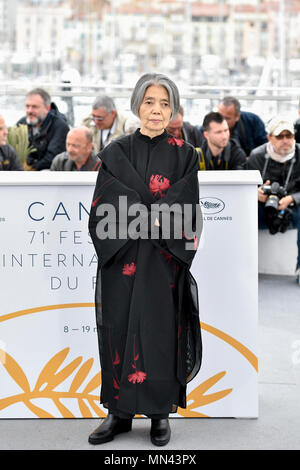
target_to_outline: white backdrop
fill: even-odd
[[[0,176],[0,290],[1,296],[0,329],[0,418],[67,417],[98,417],[106,414],[99,404],[99,389],[101,380],[94,309],[94,287],[97,262],[87,225],[96,174],[62,174],[43,172],[36,174],[10,172]],[[200,246],[191,271],[198,282],[203,344],[203,361],[200,373],[188,386],[188,406],[186,410],[178,409],[177,417],[187,416],[232,417],[258,417],[257,368],[257,218],[256,185],[259,181],[257,172],[199,172],[200,197],[204,218],[204,227]]]

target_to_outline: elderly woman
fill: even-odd
[[[89,229],[99,259],[96,290],[96,313],[100,358],[102,373],[101,402],[109,412],[107,417],[89,437],[90,444],[98,444],[110,441],[119,433],[131,431],[133,415],[142,414],[151,418],[151,440],[154,445],[163,446],[169,442],[171,432],[168,417],[170,413],[175,413],[178,406],[186,408],[186,384],[199,372],[202,350],[198,309],[197,286],[189,271],[197,246],[201,229],[201,217],[198,204],[197,156],[193,146],[167,134],[165,129],[170,119],[177,114],[179,107],[179,94],[176,85],[166,76],[159,74],[144,74],[137,83],[131,97],[131,111],[140,118],[141,127],[132,134],[115,140],[101,152],[102,165],[98,176],[90,214]],[[189,205],[192,230],[189,235],[181,228],[180,237],[176,236],[175,215],[170,216],[173,226],[164,237],[163,215],[175,204],[182,221]],[[144,216],[139,219],[140,225],[132,218],[134,204]],[[116,217],[104,215],[109,207],[113,207]],[[101,232],[106,223],[109,229],[106,237]],[[141,225],[138,237],[131,228]],[[128,211],[123,208],[126,199]]]

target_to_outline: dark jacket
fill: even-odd
[[[212,156],[209,148],[207,140],[204,138],[201,148],[198,150],[198,154],[199,170],[243,170],[246,161],[246,157],[245,153],[237,143],[234,139],[230,139],[227,145],[221,154],[215,157]]]
[[[296,143],[299,143],[300,145],[300,118],[296,120],[294,124],[295,132],[295,137]]]
[[[13,147],[7,144],[0,146],[0,171],[23,171],[24,169]]]
[[[75,163],[70,159],[67,152],[63,152],[55,157],[52,162],[50,169],[52,171],[98,171],[101,163],[101,161],[97,155],[92,151],[88,159],[84,165],[78,170]]]
[[[245,152],[248,157],[252,150],[257,147],[267,142],[267,137],[264,123],[259,116],[251,112],[241,111],[241,115],[232,132],[230,136],[238,141]]]
[[[202,133],[197,127],[192,125],[188,122],[184,120],[183,125],[181,131],[181,138],[195,147],[201,147],[204,137]]]
[[[269,158],[266,165],[267,147],[266,143],[252,151],[246,163],[245,168],[249,170],[259,170],[263,178],[263,183],[270,179],[271,185],[273,182],[277,182],[282,186],[284,186],[286,181],[289,169],[292,163],[292,160],[282,163],[273,160]],[[296,143],[295,160],[287,189],[287,193],[293,196],[296,205],[300,205],[300,145]],[[266,168],[264,172],[265,164]]]
[[[36,150],[27,157],[27,164],[31,166],[36,170],[41,170],[50,168],[53,158],[58,154],[65,150],[66,141],[66,137],[69,130],[69,126],[61,113],[59,112],[55,103],[51,103],[51,108],[47,116],[40,127],[37,134],[33,134],[33,130],[32,126],[28,125],[28,134],[29,142]],[[19,124],[27,124],[25,116],[16,123]]]

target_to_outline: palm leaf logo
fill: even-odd
[[[214,402],[222,399],[232,392],[232,389],[228,389],[209,394],[204,394],[225,376],[226,372],[224,371],[213,376],[201,384],[190,393],[187,397],[187,403],[192,402],[184,409],[178,408],[177,413],[183,416],[188,417],[208,417],[208,416],[192,410]]]
[[[25,373],[17,362],[6,352],[0,350],[0,361],[8,373],[23,392],[0,400],[0,410],[19,402],[21,402],[32,412],[39,418],[54,418],[51,414],[45,410],[35,405],[32,400],[39,398],[51,399],[59,411],[64,418],[74,418],[73,413],[60,401],[65,398],[77,400],[82,417],[93,417],[91,409],[100,417],[105,417],[106,415],[97,404],[99,401],[99,394],[95,395],[91,394],[101,385],[101,372],[88,379],[94,361],[93,357],[84,362],[81,356],[77,357],[69,363],[62,367],[71,348],[65,348],[53,356],[46,364],[41,371],[32,390]],[[56,389],[60,385],[75,372],[76,372],[68,391],[63,392]],[[82,386],[83,390],[79,391]]]
[[[75,418],[74,414],[60,401],[67,398],[77,400],[79,409],[82,417],[86,418],[90,418],[94,417],[91,411],[91,408],[98,417],[105,417],[106,415],[98,405],[99,401],[99,393],[96,395],[91,394],[101,386],[101,373],[99,372],[91,378],[89,377],[94,361],[93,357],[84,362],[81,356],[77,357],[65,365],[70,348],[65,348],[53,356],[45,365],[39,375],[33,388],[31,389],[29,382],[25,373],[15,359],[6,352],[0,349],[0,361],[10,376],[22,391],[15,395],[6,398],[0,399],[0,411],[16,403],[22,403],[34,414],[39,418],[55,418],[49,412],[34,404],[32,400],[42,398],[52,400],[58,410],[63,418]],[[186,409],[178,408],[177,413],[185,417],[208,417],[194,410],[200,407],[222,399],[232,392],[232,389],[228,389],[209,394],[205,393],[225,376],[226,372],[224,371],[213,376],[201,384],[188,395],[187,399],[188,405]],[[75,374],[67,391],[62,391],[56,389],[67,380],[74,372]]]

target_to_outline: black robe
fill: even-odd
[[[176,412],[178,406],[186,408],[186,384],[200,371],[202,348],[198,306],[197,285],[189,270],[200,237],[194,237],[193,249],[186,250],[186,238],[175,239],[172,230],[170,239],[163,239],[161,232],[158,239],[99,239],[97,235],[97,225],[104,217],[97,215],[97,208],[103,204],[111,204],[115,207],[117,215],[116,229],[122,227],[122,216],[119,212],[119,196],[127,196],[128,205],[141,202],[149,211],[151,204],[192,204],[193,228],[197,217],[199,223],[199,195],[197,174],[198,164],[196,152],[191,145],[166,133],[151,139],[137,131],[133,134],[116,139],[99,154],[102,162],[97,181],[90,214],[89,229],[98,257],[98,265],[96,291],[96,315],[102,378],[100,402],[111,411],[132,414],[161,414]],[[133,219],[128,216],[128,223]],[[157,217],[161,222],[161,214]]]

